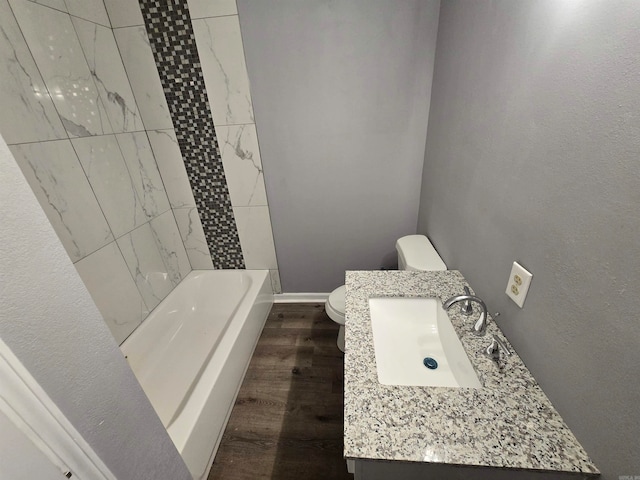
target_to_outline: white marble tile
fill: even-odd
[[[268,207],[264,206],[257,206],[255,207],[233,207],[233,210],[236,222],[246,268],[249,269],[278,269]]]
[[[83,19],[109,27],[111,26],[103,0],[64,0],[67,6],[68,11],[70,14]]]
[[[149,223],[158,248],[165,264],[165,270],[174,287],[191,271],[190,262],[186,251],[172,211],[168,211],[154,219]]]
[[[215,127],[231,201],[233,206],[254,206],[267,205],[267,201],[262,167],[258,145],[256,130],[254,123],[246,125],[222,126]]]
[[[41,73],[65,128],[70,136],[77,137],[111,133],[111,127],[103,104],[86,61],[69,15],[26,0],[10,0],[11,5],[32,54]]]
[[[116,134],[119,145],[131,177],[133,186],[136,192],[142,208],[147,218],[151,219],[168,210],[170,206],[164,187],[146,132]]]
[[[147,132],[156,160],[172,208],[192,207],[196,206],[191,187],[187,174],[182,155],[173,129],[166,130],[156,130]]]
[[[270,273],[270,277],[272,289],[274,294],[277,294],[282,293],[281,283],[280,281],[279,270],[270,270],[269,273]]]
[[[182,208],[174,210],[176,221],[188,256],[193,269],[212,269],[214,268],[210,253],[197,208]]]
[[[173,125],[147,34],[144,26],[136,26],[116,29],[114,33],[133,92],[146,129],[151,130],[173,128]]]
[[[120,343],[145,319],[149,312],[140,294],[116,242],[113,242],[86,257],[75,264],[78,272],[116,341]]]
[[[73,139],[72,142],[82,166],[114,235],[117,238],[149,220],[142,209],[141,203],[133,187],[133,182],[126,165],[115,137],[110,135],[90,137]]]
[[[237,15],[238,11],[237,10],[236,0],[188,0],[188,5],[191,19],[196,19],[210,17],[233,15]]]
[[[111,29],[88,21],[73,17],[72,19],[82,48],[96,85],[107,111],[113,132],[124,132],[144,130],[144,126],[127,76],[120,55],[113,33]]]
[[[237,16],[230,16],[193,20],[193,25],[197,46],[215,125],[228,125],[254,123],[248,76],[245,63],[244,53],[239,23]]]
[[[34,3],[43,5],[51,7],[64,12],[68,12],[68,10],[64,0],[29,0]]]
[[[0,104],[6,114],[0,115],[0,132],[8,144],[21,143],[67,138],[66,132],[60,120],[41,76],[38,70],[7,1],[0,0],[0,63],[3,67],[0,71]]]
[[[75,262],[114,240],[109,227],[69,140],[55,141],[17,145],[10,147],[15,158],[70,257]]]
[[[128,268],[147,307],[151,310],[173,289],[174,285],[166,270],[161,251],[158,247],[155,236],[149,223],[147,223],[117,240],[119,246]]]
[[[144,20],[139,5],[138,0],[105,0],[105,5],[108,13],[112,28],[117,28],[131,26],[144,25]]]

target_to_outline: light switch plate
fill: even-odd
[[[522,308],[528,292],[533,275],[522,266],[514,261],[507,286],[506,293],[520,308]]]

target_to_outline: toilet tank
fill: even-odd
[[[397,240],[396,244],[396,248],[398,255],[398,269],[403,270],[426,271],[426,270],[437,271],[447,270],[447,267],[427,237],[423,235],[408,235]]]

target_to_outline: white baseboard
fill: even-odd
[[[329,293],[284,293],[280,294],[274,294],[274,303],[323,303],[329,298]]]

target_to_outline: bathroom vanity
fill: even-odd
[[[489,322],[486,336],[472,336],[471,327],[478,314],[466,317],[455,306],[449,310],[449,318],[481,383],[480,388],[384,385],[378,380],[369,304],[370,297],[433,297],[443,301],[462,292],[467,283],[459,271],[418,272],[410,271],[347,271],[346,276],[346,317],[344,455],[356,480],[372,480],[393,478],[480,479],[532,479],[595,478],[600,475],[597,469],[526,367],[493,321]],[[500,362],[502,368],[482,351],[491,343],[494,334],[508,346],[513,354]]]

